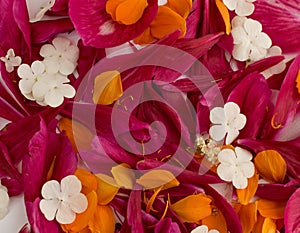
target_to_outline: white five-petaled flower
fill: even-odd
[[[0,219],[4,218],[8,212],[9,198],[8,191],[7,193],[7,188],[5,186],[1,185],[1,181],[0,184]]]
[[[240,109],[238,105],[233,102],[229,102],[224,105],[224,108],[220,107],[216,107],[211,110],[210,115],[210,121],[215,125],[212,125],[209,131],[210,137],[216,141],[220,141],[224,139],[226,135],[226,138],[225,143],[228,144],[232,143],[238,136],[241,129],[243,129],[246,123],[246,117],[245,115],[240,113]]]
[[[241,61],[246,61],[253,62],[265,58],[268,50],[271,46],[272,42],[270,38],[267,34],[262,32],[262,27],[261,23],[255,20],[249,19],[245,17],[235,16],[232,21],[232,31],[231,31],[234,41],[234,47],[232,55],[236,60]]]
[[[67,77],[59,73],[47,73],[44,63],[40,61],[34,61],[31,66],[26,64],[22,64],[18,69],[18,74],[21,79],[19,83],[19,87],[22,93],[27,99],[35,101],[39,104],[43,106],[48,105],[52,107],[58,107],[63,103],[64,97],[68,98],[72,98],[76,93],[75,89],[71,85],[67,84],[70,81]]]
[[[87,209],[88,203],[87,199],[85,195],[81,193],[82,186],[80,181],[77,177],[73,175],[68,176],[63,178],[60,184],[55,180],[51,180],[45,183],[42,188],[42,195],[44,199],[41,200],[39,205],[42,213],[43,213],[47,220],[51,221],[55,218],[61,224],[69,224],[73,222],[76,218],[76,214],[83,213]]]
[[[14,67],[15,67],[20,65],[22,61],[21,57],[17,56],[16,57],[14,51],[12,48],[8,50],[6,55],[5,57],[1,57],[0,60],[4,62],[5,63],[6,71],[10,73],[14,71]]]
[[[46,44],[41,47],[40,54],[44,58],[44,62],[46,66],[46,69],[48,73],[55,73],[59,72],[64,75],[68,75],[73,73],[74,72],[77,65],[77,61],[79,56],[79,50],[77,46],[72,45],[70,40],[66,38],[62,37],[56,37],[52,42],[53,45],[49,44]]]
[[[235,11],[235,13],[239,16],[247,16],[251,15],[254,11],[255,8],[253,2],[255,2],[255,0],[223,0],[223,2],[229,10],[233,11],[234,9]]]
[[[219,153],[218,158],[220,164],[217,169],[217,173],[220,178],[225,181],[232,182],[234,187],[238,189],[243,189],[247,187],[248,183],[247,178],[251,178],[254,174],[255,170],[254,165],[251,161],[252,159],[252,154],[248,151],[239,147],[236,147],[235,150],[229,149],[224,149]]]
[[[200,226],[199,226],[191,231],[191,233],[219,233],[219,231],[217,230],[213,230],[215,229],[211,230],[208,230],[208,227],[206,225],[202,225]]]

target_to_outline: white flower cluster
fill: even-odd
[[[40,51],[40,55],[45,59],[42,61],[34,61],[30,66],[27,64],[22,64],[18,69],[18,75],[21,79],[19,83],[19,87],[21,92],[27,99],[32,100],[43,106],[48,105],[52,107],[58,107],[63,103],[64,97],[71,98],[75,96],[76,91],[69,83],[67,76],[71,74],[75,71],[79,54],[79,50],[77,46],[72,45],[69,39],[61,37],[56,37],[52,42],[52,44],[47,44],[43,45]]]
[[[7,53],[5,57],[1,57],[0,60],[4,62],[5,63],[6,71],[10,73],[14,71],[14,67],[16,67],[20,65],[22,61],[21,57],[17,56],[15,56],[15,53],[13,49],[11,47],[7,52]]]

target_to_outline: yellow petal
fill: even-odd
[[[254,176],[248,179],[248,186],[244,189],[237,189],[237,192],[238,198],[241,204],[246,205],[247,205],[256,192],[258,185],[259,176],[256,172],[254,175]]]
[[[93,174],[86,170],[80,168],[77,168],[76,172],[75,170],[75,176],[80,180],[82,185],[82,189],[81,192],[85,194],[87,194],[91,192],[92,191],[96,191],[97,189],[98,184],[97,179]]]
[[[263,199],[259,199],[257,202],[257,207],[260,213],[263,217],[275,219],[282,219],[284,215],[285,205],[286,207],[286,202],[284,201],[274,201]]]
[[[262,233],[262,229],[264,221],[265,218],[263,217],[258,213],[257,214],[257,220],[253,228],[253,229],[252,233]]]
[[[286,162],[278,152],[274,150],[266,150],[257,154],[255,158],[254,159],[255,166],[262,177],[268,181],[276,183],[282,183],[285,177],[287,168],[286,167]]]
[[[241,206],[238,213],[239,218],[242,225],[243,233],[250,233],[252,230],[257,220],[257,204],[255,203],[251,203],[247,205],[241,205]]]
[[[274,220],[270,218],[265,218],[262,228],[262,233],[276,233],[276,224]]]
[[[96,77],[94,81],[93,100],[94,103],[105,105],[109,105],[111,104],[119,98],[123,93],[122,83],[121,80],[121,76],[119,72],[114,70],[115,71],[107,71],[102,73],[97,76]]]
[[[98,174],[96,175],[98,178],[98,187],[97,192],[98,200],[98,204],[103,205],[107,205],[115,196],[118,192],[119,188],[116,183],[114,179],[110,177],[103,174]]]
[[[80,214],[77,214],[74,222],[70,224],[61,225],[63,230],[66,232],[78,233],[79,232],[86,228],[90,220],[93,216],[96,210],[97,206],[97,195],[95,191],[92,191],[86,196],[88,201],[88,206],[86,211]]]
[[[229,35],[231,30],[230,17],[228,9],[225,5],[221,0],[216,0],[216,5],[222,17],[225,24],[226,30],[226,34]]]
[[[77,150],[86,150],[91,148],[91,143],[94,136],[93,135],[89,129],[82,124],[74,120],[72,121],[71,119],[67,118],[61,118],[59,121],[59,128],[61,131],[65,131],[65,133],[72,145],[73,149],[77,152],[79,151]]]
[[[187,18],[189,14],[192,7],[192,0],[168,0],[166,5],[164,5],[168,7],[180,15],[185,19]]]
[[[116,182],[119,187],[123,187],[127,189],[132,189],[135,183],[135,175],[133,171],[129,166],[125,164],[121,164],[116,166],[111,169],[111,172]]]
[[[118,5],[118,6],[116,10],[116,21],[126,25],[131,25],[137,22],[143,15],[144,11],[148,5],[147,0],[127,0]]]
[[[112,211],[111,207],[104,205],[105,206],[99,205],[98,205],[96,209],[95,213],[92,218],[89,222],[89,229],[90,229],[92,233],[114,233],[115,231],[115,223],[116,223],[113,211]]]
[[[166,189],[178,186],[180,184],[179,182],[171,172],[166,170],[152,170],[142,175],[138,180],[137,178],[136,182],[144,187],[144,188],[149,189],[157,188],[158,187],[163,186],[163,190]]]
[[[116,10],[119,5],[123,2],[127,0],[108,0],[106,3],[106,12],[111,15],[112,19],[115,20],[116,20]]]
[[[155,40],[155,39],[151,33],[151,30],[149,26],[141,35],[134,39],[134,41],[135,43],[143,45],[144,44],[148,44]]]
[[[158,8],[158,12],[156,17],[152,22],[150,26],[151,30],[151,34],[156,38],[160,39],[174,31],[179,30],[181,31],[181,37],[185,36],[186,30],[186,22],[184,18],[174,11],[169,8],[165,6],[161,6]]]
[[[299,69],[296,79],[296,85],[299,95],[300,93],[300,71]]]
[[[194,195],[191,195],[171,205],[171,209],[176,213],[183,222],[196,223],[205,218],[211,215],[212,211],[212,208],[210,204],[212,200],[204,194],[198,194]]]
[[[210,229],[214,229],[219,231],[219,233],[226,233],[228,232],[227,228],[227,224],[225,219],[222,213],[223,212],[216,210],[218,211],[213,211],[213,214],[203,219],[202,220],[202,224],[205,225]]]

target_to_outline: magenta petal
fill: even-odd
[[[20,229],[19,233],[32,233],[31,230],[31,228],[29,224],[28,223],[26,224]]]
[[[284,215],[285,232],[287,233],[292,232],[299,232],[300,224],[300,211],[299,213],[300,205],[300,189],[298,188],[293,195],[292,195],[287,204],[286,207]]]
[[[1,184],[5,186],[8,190],[9,197],[10,196],[16,196],[20,195],[23,191],[23,184],[20,180],[16,179],[8,178],[1,178]],[[3,169],[3,167],[0,168]]]
[[[39,205],[40,200],[41,199],[37,198],[32,202],[25,202],[27,214],[28,219],[31,226],[32,232],[47,233],[51,232],[52,233],[63,233],[63,231],[60,226],[56,221],[48,221],[44,216],[40,210]]]
[[[33,44],[37,44],[42,43],[49,41],[55,36],[60,33],[68,32],[73,31],[74,27],[72,23],[69,18],[66,18],[62,19],[53,20],[45,21],[41,21],[34,23],[31,24],[31,39]]]
[[[300,95],[296,87],[296,79],[298,72],[300,68],[300,56],[299,54],[291,65],[288,71],[280,89],[274,111],[274,124],[284,126],[282,130],[284,130],[284,127],[288,126],[288,124],[294,120],[299,108]],[[281,135],[281,130],[276,130],[274,138],[282,138],[284,141],[285,135]]]
[[[286,185],[280,184],[261,184],[260,186],[259,184],[257,191],[255,195],[256,195],[261,198],[266,199],[277,201],[281,201],[288,200],[293,193],[294,193],[297,188],[293,186]]]
[[[141,197],[142,191],[140,190],[132,190],[130,194],[129,201],[128,199],[127,218],[128,224],[132,227],[131,230],[132,233],[142,233],[144,232],[142,220],[141,209]]]
[[[254,2],[255,6],[255,10],[251,17],[261,22],[263,26],[263,31],[268,34],[271,38],[274,45],[278,45],[282,48],[284,52],[291,52],[293,53],[300,50],[300,30],[299,26],[300,22],[300,18],[299,14],[300,8],[298,0],[292,0],[288,1],[284,0],[271,1],[267,0],[263,0]]]
[[[196,38],[197,36],[198,27],[201,16],[201,6],[200,8],[201,1],[199,0],[195,0],[194,2],[193,0],[193,5],[191,11],[191,12],[186,21],[187,30],[186,33],[185,38]]]
[[[85,45],[88,45],[100,48],[103,48],[116,46],[131,40],[140,35],[150,24],[156,15],[158,7],[157,6],[157,0],[148,0],[148,7],[146,8],[142,17],[137,23],[128,26],[120,24],[112,20],[109,14],[107,13],[105,8],[106,4],[106,0],[94,0],[90,1],[82,0],[70,0],[69,5],[69,12],[71,19],[74,24],[77,31],[81,37]]]
[[[181,233],[180,229],[177,223],[173,222],[172,222],[171,218],[166,218],[158,222],[156,226],[155,225],[154,233]]]
[[[240,133],[239,138],[256,138],[260,132],[262,128],[262,124],[266,116],[267,112],[267,107],[270,101],[271,92],[265,79],[260,73],[254,73],[249,75],[242,80],[231,93],[228,98],[226,102],[233,102],[239,105],[242,113],[247,116],[247,122],[245,126]]]

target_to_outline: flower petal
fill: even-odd
[[[34,61],[31,66],[32,72],[33,70],[34,75],[38,75],[43,73],[45,70],[45,65],[40,61]]]
[[[233,177],[233,178],[232,182],[234,187],[238,189],[243,189],[247,187],[248,183],[248,181],[246,177],[240,172],[236,174]]]
[[[56,50],[53,45],[49,44],[46,44],[42,46],[40,50],[40,55],[45,58],[48,57],[52,57],[50,56],[56,55]]]
[[[60,64],[59,70],[62,74],[67,76],[68,75],[72,74],[74,71],[76,67],[76,65],[72,62],[66,59],[64,59]]]
[[[252,197],[253,197],[256,192],[256,191],[258,187],[258,183],[259,175],[256,173],[254,176],[248,179],[248,186],[244,189],[236,189],[239,201],[242,205],[247,205]]]
[[[86,196],[84,194],[80,193],[79,194],[73,195],[68,198],[68,203],[71,209],[72,210],[76,213],[82,213],[86,210],[88,206],[88,202]]]
[[[44,199],[40,201],[39,206],[41,211],[44,215],[47,220],[52,221],[55,217],[56,214],[59,207],[59,199],[47,200]]]
[[[75,212],[73,212],[67,203],[63,202],[61,202],[56,215],[56,219],[58,223],[63,224],[71,224],[76,219],[76,215]]]
[[[53,180],[46,182],[43,186],[41,192],[43,198],[48,199],[54,199],[59,197],[60,191],[60,185],[57,180]]]
[[[103,205],[98,205],[92,219],[89,222],[89,228],[91,231],[92,232],[97,232],[114,233],[115,231],[115,226],[116,222],[114,213],[110,206]]]
[[[224,108],[218,107],[213,108],[210,112],[210,121],[214,124],[225,124],[225,113]]]
[[[217,173],[220,178],[225,181],[231,182],[233,180],[234,176],[234,169],[236,169],[232,166],[229,167],[222,164],[220,164],[217,169]]]
[[[80,180],[74,175],[70,175],[66,177],[64,177],[61,181],[61,192],[65,194],[72,195],[76,195],[74,194],[80,193],[82,186]]]
[[[246,0],[242,1],[239,1],[235,10],[235,13],[240,16],[247,16],[251,15],[254,11],[255,7],[253,3],[249,2]]]
[[[211,126],[209,130],[209,134],[213,140],[214,139],[215,141],[219,141],[223,140],[226,134],[225,127],[222,125],[215,125]]]

